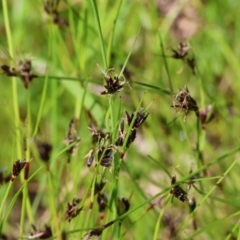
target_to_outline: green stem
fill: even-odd
[[[181,232],[184,228],[188,222],[189,220],[193,215],[206,200],[209,196],[222,181],[227,175],[237,162],[240,159],[238,158],[233,161],[233,162],[225,172],[222,176],[217,182],[210,190],[202,199],[192,213],[188,215],[188,217],[184,220],[182,225],[178,231],[179,232]]]
[[[34,222],[30,201],[28,193],[28,184],[27,179],[24,178],[24,180],[22,180],[23,184],[23,194],[22,205],[20,223],[20,234],[21,238],[24,230],[25,222],[25,213],[27,209],[28,217],[32,223]],[[27,133],[25,137],[26,137],[26,161],[29,162],[30,160],[30,151],[31,131],[32,128],[31,123],[31,106],[30,91],[28,88],[26,93],[27,97]]]
[[[33,134],[33,136],[36,136],[38,131],[39,124],[41,119],[43,110],[46,97],[47,88],[49,80],[48,73],[47,73],[44,79],[43,91],[42,91],[40,104],[38,113],[36,122]]]
[[[115,28],[119,14],[121,8],[122,2],[122,0],[120,0],[117,8],[116,15],[114,19],[111,33],[108,47],[107,52],[107,66],[110,66],[111,56],[112,49],[113,45],[114,34],[115,32]]]
[[[74,43],[75,48],[77,52],[81,52],[81,54],[77,55],[78,68],[80,69],[81,76],[85,76],[86,68],[86,43],[88,35],[88,29],[87,25],[88,21],[88,4],[87,2],[83,2],[82,8],[84,9],[84,17],[82,21],[81,20],[82,24],[80,22],[79,25],[78,30],[73,41]],[[84,104],[84,102],[87,90],[88,83],[88,79],[85,79],[86,83],[85,85],[81,85],[81,87],[84,87],[84,92],[82,98],[77,98],[76,97],[74,118],[80,121],[81,120],[81,116]]]
[[[16,142],[17,154],[18,158],[22,158],[21,145],[20,123],[19,111],[18,106],[18,97],[17,86],[16,77],[12,77],[12,88],[13,106],[14,118],[15,124],[16,138]],[[8,13],[7,1],[6,0],[2,0],[3,10],[3,11],[5,26],[7,37],[9,52],[11,58],[14,59],[14,54],[12,38],[11,30]]]
[[[11,180],[8,185],[7,189],[1,202],[0,209],[0,216],[1,220],[4,214],[3,213],[3,207],[9,194],[11,187],[13,182]]]
[[[127,132],[122,148],[124,152],[127,150],[127,146],[126,148],[128,138],[129,138],[131,131],[133,127],[133,125],[134,123],[140,108],[143,100],[143,98],[145,94],[146,93],[144,93],[140,100],[136,110],[134,114],[133,118]]]
[[[103,62],[105,70],[108,68],[106,55],[103,38],[101,26],[98,12],[97,5],[95,0],[91,0],[93,10],[95,19],[97,26],[98,33],[101,46],[101,47]],[[114,187],[111,198],[110,203],[110,208],[112,209],[113,213],[113,217],[114,219],[117,215],[116,214],[116,210],[112,204],[115,200],[116,202],[117,195],[116,197],[117,185],[117,181],[115,177],[115,182]],[[112,98],[111,96],[109,99],[110,118],[111,120],[111,130],[114,131],[115,124],[114,113]],[[111,47],[110,46],[109,51],[111,51]],[[103,232],[106,234],[106,231]],[[113,235],[115,236],[114,232]],[[114,134],[113,131],[112,134]],[[114,171],[115,173],[117,172],[115,171]],[[108,118],[107,121],[108,123]],[[112,37],[113,39],[113,36]],[[104,235],[103,236],[104,238]]]
[[[155,227],[153,240],[157,240],[158,239],[160,227],[162,218],[164,213],[164,209],[161,209],[159,213],[159,214]]]
[[[61,235],[60,228],[61,230],[59,219],[57,215],[57,211],[56,209],[57,207],[55,201],[55,191],[52,180],[51,175],[51,174],[48,170],[47,175],[48,173],[48,177],[49,197],[50,210],[52,215],[52,219],[53,223],[54,231],[56,234],[56,239],[62,240],[61,239]]]
[[[239,227],[240,221],[240,219],[234,226],[232,230],[230,232],[225,239],[225,240],[229,240],[232,239],[233,235],[233,234],[238,227]],[[237,239],[239,240],[239,238]]]
[[[23,237],[24,230],[25,220],[26,205],[28,192],[27,186],[27,182],[22,183],[24,184],[23,190],[22,195],[23,193],[22,204],[21,210],[20,225],[20,237]]]
[[[197,78],[200,90],[200,108],[203,109],[206,107],[205,104],[204,86],[204,84],[199,70],[197,64],[196,66],[197,74]],[[198,138],[199,142],[199,153],[203,152],[206,141],[206,133],[203,129],[201,132],[200,126],[200,122],[199,123],[199,140]],[[197,120],[199,121],[201,120]]]
[[[108,68],[107,63],[106,54],[104,44],[102,32],[101,27],[98,11],[97,4],[96,5],[96,0],[91,0],[93,10],[97,26],[98,33],[101,45],[101,49],[103,61],[104,67],[106,69]]]
[[[221,219],[215,221],[206,225],[207,226],[203,228],[197,231],[196,231],[190,236],[186,238],[183,239],[185,240],[189,240],[193,239],[193,237],[197,236],[204,232],[206,232],[209,228],[211,231],[213,227],[216,226],[220,226],[220,222],[222,225],[222,222],[228,220],[228,222],[229,222],[231,218],[238,217],[236,216],[240,215],[240,211],[239,211],[227,216]]]
[[[22,158],[21,143],[20,122],[19,112],[18,101],[18,95],[16,78],[12,76],[12,90],[13,108],[15,125],[16,137],[16,142],[17,154],[18,158]],[[7,1],[3,0],[2,2],[5,25],[7,37],[9,52],[11,58],[14,59],[14,54],[12,37],[10,24],[9,20],[8,11]],[[20,236],[22,236],[24,225],[25,207],[27,191],[26,188],[23,192],[23,202],[21,215],[20,230]],[[5,202],[10,189],[11,183],[10,183],[1,205],[0,214],[2,211],[2,207]]]
[[[116,137],[114,136],[116,136],[116,132],[117,132],[115,129],[116,124],[115,119],[114,115],[115,117],[114,111],[113,104],[114,106],[113,102],[114,104],[113,99],[113,97],[109,97],[109,103],[110,113],[111,125],[111,129],[110,129],[112,133],[112,137],[113,141],[114,141]]]
[[[136,207],[131,209],[126,213],[115,219],[115,221],[119,221],[119,220],[123,219],[129,215],[142,207],[153,200],[160,196],[169,191],[174,187],[180,185],[185,182],[192,178],[194,176],[195,176],[211,166],[215,164],[218,164],[224,160],[228,159],[227,158],[240,151],[240,147],[236,147],[228,152],[229,153],[224,154],[221,156],[206,164],[195,171],[191,173],[187,176],[181,179],[181,181],[177,182],[173,185],[172,185],[167,188],[166,188],[160,192],[149,198],[143,203]],[[230,167],[231,169],[233,166],[237,160],[236,159]],[[191,218],[192,214],[188,217]],[[220,181],[216,182],[219,183],[219,182]],[[225,178],[225,175],[224,176]],[[222,181],[222,178],[221,179]],[[199,207],[199,204],[198,205]]]
[[[163,57],[164,65],[167,73],[168,79],[170,90],[172,93],[173,91],[173,87],[171,79],[171,77],[168,65],[167,60],[165,53],[162,39],[161,34],[159,34],[160,42],[161,49]]]
[[[30,135],[30,127],[31,123],[30,116],[30,103],[29,90],[28,88],[26,92],[27,98],[27,118],[25,121],[26,131],[27,133],[25,134],[26,148],[26,161],[28,162],[30,159],[30,148],[29,150],[30,145],[29,143],[30,139],[28,138],[30,138],[29,133]],[[23,190],[22,194],[23,194],[21,211],[20,224],[20,237],[23,237],[24,228],[25,218],[26,206],[28,191],[27,187],[27,183],[24,178],[23,180],[22,178],[23,184]]]

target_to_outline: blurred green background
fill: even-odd
[[[29,140],[32,136],[52,144],[53,148],[50,166],[58,209],[58,216],[64,218],[65,204],[70,201],[68,195],[82,198],[94,171],[94,167],[87,169],[85,156],[92,147],[91,133],[87,130],[92,120],[89,116],[90,112],[99,128],[106,132],[116,130],[117,126],[112,127],[109,118],[109,97],[99,95],[103,91],[104,77],[96,62],[105,70],[99,37],[92,2],[97,4],[107,59],[108,68],[114,68],[113,74],[120,72],[128,54],[132,51],[123,74],[132,87],[125,84],[123,90],[112,97],[116,125],[125,117],[124,111],[134,112],[142,98],[141,107],[146,108],[150,115],[139,131],[136,139],[126,153],[119,176],[118,195],[128,197],[133,193],[131,200],[131,208],[136,208],[145,202],[146,204],[132,213],[124,220],[126,235],[122,234],[122,239],[191,239],[192,234],[197,233],[196,239],[225,239],[233,228],[233,239],[237,239],[238,217],[231,217],[225,221],[221,219],[239,211],[239,161],[210,195],[206,195],[215,185],[217,180],[210,177],[220,178],[238,156],[238,151],[225,160],[212,165],[199,175],[202,179],[201,184],[197,183],[198,191],[192,187],[189,191],[189,199],[194,198],[197,203],[206,198],[195,214],[181,232],[177,232],[189,214],[188,206],[177,199],[167,201],[168,193],[153,200],[156,204],[152,211],[146,211],[150,203],[148,199],[171,185],[171,177],[176,173],[178,181],[187,176],[192,171],[196,170],[239,146],[240,66],[239,62],[240,50],[240,18],[239,14],[240,2],[235,0],[223,1],[165,1],[161,0],[149,1],[81,1],[76,0],[52,1],[58,12],[58,24],[53,24],[53,16],[45,11],[46,2],[42,1],[7,0],[14,56],[9,56],[9,46],[4,17],[3,4],[0,11],[0,63],[14,67],[22,59],[30,56],[34,73],[39,76],[30,83],[26,90],[20,78],[12,79],[2,74],[0,78],[0,166],[4,176],[11,172],[13,162],[17,159],[26,157],[23,147],[24,138]],[[44,168],[29,181],[28,188],[35,224],[41,226],[48,223],[52,217],[48,215],[49,202],[47,197],[51,192],[47,186]],[[184,86],[188,87],[191,95],[196,101],[201,111],[210,105],[215,117],[204,128],[200,126],[194,113],[190,112],[184,123],[184,113],[178,113],[171,107],[175,96]],[[70,120],[74,118],[79,119],[77,133],[81,139],[77,155],[72,158],[71,164],[67,165],[67,156],[62,151]],[[195,57],[196,63],[195,76],[185,61],[172,58],[172,49],[177,49],[180,41],[190,42],[189,56]],[[20,220],[20,198],[15,204],[4,227],[6,233],[17,237],[19,233],[16,223]],[[60,229],[70,230],[83,228],[84,216],[88,214],[86,209],[74,225],[66,226],[62,223]],[[43,164],[35,155],[31,153],[30,175]],[[106,190],[110,194],[113,190],[114,177],[111,171],[107,171],[105,177],[107,181]],[[31,230],[31,220],[26,216],[24,231],[25,237]],[[20,183],[14,183],[7,204],[19,188]],[[20,123],[16,128],[16,112],[13,108],[17,101]],[[0,187],[0,195],[4,196],[7,185],[3,183]],[[69,234],[70,239],[78,239],[84,233]],[[101,225],[97,220],[89,223],[88,228]],[[112,239],[112,230],[108,230],[105,239]],[[161,220],[160,228],[155,226],[160,214]],[[16,83],[17,95],[14,93],[12,80]],[[16,147],[21,142],[21,157]],[[195,219],[197,226],[196,230],[192,225]],[[182,182],[182,187],[186,190],[188,186]],[[216,224],[210,224],[217,220]]]

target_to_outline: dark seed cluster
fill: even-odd
[[[111,221],[101,227],[99,228],[100,227],[91,230],[86,233],[82,239],[83,240],[89,240],[93,238],[91,237],[97,237],[101,236],[102,233],[104,229],[108,228],[109,227],[115,223],[115,221]]]
[[[86,156],[87,160],[87,165],[89,168],[92,164],[94,160],[94,151],[92,148]]]
[[[126,116],[126,122],[129,128],[131,126],[130,134],[129,135],[126,141],[126,147],[128,148],[135,139],[137,134],[137,128],[138,128],[144,123],[147,118],[149,114],[150,113],[144,113],[144,111],[145,110],[141,109],[136,113],[136,115],[135,119],[133,123],[132,122],[134,118],[134,113],[130,114],[126,111],[125,110]],[[124,131],[124,120],[122,120],[119,126],[119,129],[118,136],[115,142],[116,146],[123,146],[125,140],[127,135],[127,132]]]
[[[125,140],[127,149],[136,138],[137,133],[137,129],[143,124],[148,117],[149,113],[145,113],[143,109],[140,109],[135,116],[134,113],[130,114],[126,110],[126,123],[128,127],[131,127],[129,134],[127,138],[127,131],[125,131],[125,121],[123,120],[120,122],[118,135],[115,141],[115,145],[108,143],[112,141],[109,133],[105,134],[102,130],[98,130],[94,127],[89,127],[92,137],[92,142],[94,145],[94,149],[91,149],[86,156],[87,160],[87,166],[90,167],[94,160],[94,155],[97,154],[97,159],[100,165],[108,168],[112,166],[114,155],[116,151],[116,147],[123,146]],[[95,148],[97,144],[97,149]]]
[[[83,207],[78,208],[78,206],[81,200],[76,198],[77,199],[73,199],[72,203],[68,203],[67,205],[67,209],[65,215],[65,219],[69,222],[78,215],[83,208]]]
[[[189,91],[187,87],[184,88],[186,89],[179,89],[179,93],[174,96],[174,101],[172,105],[177,111],[184,111],[185,115],[184,116],[184,120],[186,120],[186,115],[187,117],[188,112],[193,111],[198,115],[198,107],[196,102],[191,96]]]
[[[52,16],[54,24],[58,25],[60,27],[68,27],[69,25],[68,21],[59,14],[58,9],[58,5],[59,1],[49,0],[45,0],[44,10],[48,15]]]
[[[117,207],[117,212],[119,216],[123,215],[125,213],[129,210],[130,206],[130,201],[124,197],[120,198],[118,198]]]
[[[46,225],[45,224],[45,229],[43,230],[39,230],[36,226],[32,224],[33,232],[34,233],[31,233],[28,237],[28,239],[47,239],[53,236],[52,233],[52,231],[50,227]]]
[[[10,174],[6,176],[3,175],[5,175],[3,171],[1,169],[0,172],[0,184],[1,184],[9,182],[9,181],[11,178],[11,174]]]
[[[105,79],[106,85],[103,86],[107,89],[106,90],[101,92],[101,95],[110,94],[114,94],[122,90],[123,86],[125,82],[120,82],[118,77],[116,74],[112,79],[112,77],[108,75],[104,77],[106,78]]]
[[[97,195],[97,201],[99,209],[99,212],[103,212],[106,208],[108,203],[108,197],[106,193],[102,193],[102,191],[104,188],[106,184],[106,181],[107,180],[103,179],[98,183],[97,181],[95,184],[94,191],[94,195]]]
[[[186,42],[180,42],[178,45],[177,50],[173,49],[171,49],[173,53],[171,58],[183,60],[190,68],[191,69],[193,74],[195,75],[196,73],[195,69],[196,67],[196,60],[194,56],[188,57],[187,58],[190,49],[191,49],[190,45]]]
[[[78,144],[80,140],[80,139],[77,134],[76,128],[76,124],[74,120],[71,120],[70,122],[68,131],[67,136],[65,139],[65,144],[68,148],[67,152],[68,154],[68,161],[69,163],[72,155],[73,157],[76,153],[78,149]]]
[[[94,127],[89,127],[88,129],[90,130],[92,137],[92,143],[94,144],[99,143],[104,139],[108,139],[110,138],[109,133],[104,133],[102,130],[98,130]]]
[[[138,108],[138,110],[132,113],[125,111],[125,117],[118,122],[119,126],[110,126],[112,132],[106,133],[103,129],[99,129],[95,121],[88,125],[92,139],[92,143],[88,142],[90,146],[87,150],[88,152],[86,156],[88,171],[93,174],[91,180],[88,186],[85,182],[81,187],[81,191],[86,191],[86,195],[84,195],[84,199],[88,199],[91,192],[91,201],[97,202],[99,213],[103,212],[108,208],[114,213],[108,217],[111,218],[113,214],[115,219],[100,227],[93,228],[84,235],[83,239],[87,240],[93,237],[100,237],[106,228],[117,222],[121,222],[126,213],[130,213],[130,198],[119,197],[120,188],[122,179],[118,182],[120,167],[121,163],[125,164],[127,170],[125,176],[135,183],[135,172],[132,176],[132,170],[123,160],[124,154],[135,140],[140,127],[142,126],[149,116],[148,112],[142,108]],[[184,112],[184,121],[189,112],[194,112],[203,125],[209,122],[213,117],[210,107],[200,111],[196,102],[192,97],[187,87],[178,90],[180,91],[174,96],[174,100],[172,106],[179,112]],[[74,168],[76,164],[66,170],[61,166],[61,172],[54,168],[60,162],[56,159],[56,165],[51,166],[55,171],[51,172],[50,176],[49,187],[53,193],[50,192],[50,203],[58,202],[60,198],[58,194],[62,187],[69,180],[73,182],[72,176],[68,176],[74,172],[74,178],[76,173]],[[33,79],[38,77],[32,70],[32,62],[28,59],[19,61],[14,67],[3,65],[0,67],[5,75],[11,77],[15,76],[21,79],[26,89],[28,89]],[[88,15],[88,7],[83,6],[85,12],[78,15],[73,9],[69,9],[69,14],[74,23],[71,27],[71,32],[77,32],[79,29],[81,34],[77,33],[78,40],[85,40],[84,44],[79,49],[89,44],[90,40],[84,34],[88,32],[85,28],[91,27],[94,37],[95,31],[93,27],[87,23]],[[104,72],[104,88],[99,95],[113,95],[123,90],[126,80],[123,75],[112,75],[108,72]],[[69,164],[72,156],[77,152],[80,139],[77,132],[77,121],[73,119],[70,122],[65,139],[66,151],[68,155],[68,160]],[[176,50],[171,48],[172,52],[171,58],[180,59],[192,69],[193,74],[196,74],[196,60],[194,56],[189,57],[190,45],[184,42],[180,42]],[[60,27],[64,27],[69,26],[69,22],[60,15],[58,7],[60,0],[44,0],[44,10],[52,19],[54,23]],[[185,203],[189,203],[189,210],[192,214],[197,206],[195,200],[189,201],[187,193],[176,180],[176,175],[171,178],[170,194],[175,198]],[[11,176],[6,177],[0,171],[0,184],[7,181],[13,181],[25,167],[25,183],[28,183],[28,172],[30,164],[29,160],[18,160],[13,164]],[[86,203],[79,198],[75,198],[66,204],[65,213],[65,224],[78,216],[85,207],[82,206]],[[60,236],[52,232],[52,228],[46,224],[42,231],[34,225],[32,225],[32,231],[27,239],[37,239],[60,238]],[[53,146],[49,143],[40,141],[34,137],[34,144],[36,145],[40,158],[45,162],[50,162]],[[32,203],[36,206],[44,205],[46,201],[42,204],[37,190],[33,191],[37,196],[36,200],[24,191],[23,192],[25,200],[28,204],[26,209],[28,210]],[[174,234],[168,239],[173,239],[178,232],[173,220],[162,217],[161,220],[166,223]],[[109,176],[114,165],[117,167],[113,169],[114,174],[111,175],[113,184],[112,193],[105,192],[107,180],[104,178]],[[73,230],[69,228],[67,232],[62,232],[61,240],[67,239],[67,235],[81,231],[86,227],[84,222],[82,227],[80,225],[78,230]],[[115,229],[113,234],[108,234],[107,238],[116,237],[123,238],[124,236],[120,227]],[[66,49],[70,56],[76,55],[75,50],[75,41],[71,41]],[[62,42],[67,36],[56,33],[52,36],[56,36],[57,47],[52,49],[58,49]],[[58,223],[62,225],[60,221],[52,221],[50,217],[58,217],[61,213],[61,208],[56,207],[56,213],[48,218],[54,223]],[[88,215],[87,222],[98,223],[95,219],[91,219],[91,217],[96,218],[96,214],[93,212]],[[112,114],[118,112],[114,110],[110,111],[110,118],[106,113],[106,122],[111,118],[112,122],[117,114]],[[82,22],[78,27],[73,19],[78,17]],[[24,150],[28,150],[27,138],[29,133],[25,134],[25,146]],[[83,182],[76,181],[75,190],[80,192],[78,184]],[[88,75],[87,60],[86,62],[86,71],[82,71],[84,76]],[[144,66],[138,63],[134,58],[133,66]],[[59,184],[54,185],[62,176],[64,180]],[[1,233],[0,238],[9,239],[5,235]],[[152,204],[147,210],[151,209],[157,204]],[[21,220],[24,219],[25,206],[24,209]],[[148,84],[148,86],[157,89],[161,89]],[[1,221],[1,231],[4,223],[5,222]],[[69,73],[73,70],[65,68]],[[70,1],[64,1],[70,6]],[[119,103],[119,113],[122,107]],[[114,157],[120,153],[120,158]],[[57,179],[55,179],[54,173],[57,173]],[[81,107],[85,108],[85,101]],[[123,156],[119,148],[124,151]],[[46,186],[42,183],[38,187]],[[27,184],[23,188],[27,191]],[[85,77],[81,83],[84,85]],[[92,5],[97,5],[94,0]],[[54,52],[51,56],[55,59]],[[144,86],[144,82],[138,85]],[[171,149],[164,146],[163,149]],[[95,169],[89,168],[95,165]],[[85,70],[85,61],[83,61],[84,68]],[[80,167],[75,169],[77,170],[82,167],[80,163]],[[2,203],[1,208],[6,206]],[[35,117],[33,113],[28,114]],[[195,181],[191,180],[190,185]],[[107,59],[110,63],[112,59]],[[36,177],[36,173],[31,176]],[[88,191],[91,186],[92,191]],[[112,206],[117,208],[112,210]],[[139,176],[142,175],[140,170]],[[128,187],[132,187],[131,183]],[[94,209],[90,207],[91,210],[96,210]],[[198,228],[194,227],[195,231]],[[91,114],[89,109],[89,115]],[[96,164],[93,164],[94,160]]]
[[[101,212],[105,211],[106,207],[107,209],[108,201],[108,197],[106,193],[101,193],[99,192],[97,197],[97,201],[99,209],[99,212]]]
[[[13,164],[12,173],[12,178],[11,176],[12,181],[18,176],[25,166],[26,164],[26,160],[24,159],[25,160],[20,161],[22,160],[18,160]]]
[[[192,199],[191,200],[191,201],[189,205],[189,208],[191,214],[195,209],[197,205],[196,202],[195,198],[194,198]]]
[[[89,168],[92,164],[95,158],[95,154],[97,156],[96,158],[100,164],[101,165],[105,167],[111,167],[112,165],[112,161],[114,156],[115,150],[114,146],[108,143],[112,140],[111,139],[110,134],[98,129],[94,126],[92,126],[87,128],[91,131],[92,139],[93,149],[90,150],[85,157],[87,158],[87,165]]]
[[[122,120],[119,126],[118,138],[117,139],[115,142],[116,146],[121,146],[123,145],[126,134],[124,131],[124,120]]]
[[[173,196],[179,199],[180,201],[185,202],[189,202],[189,199],[187,197],[187,192],[186,192],[178,185],[174,187],[173,187],[170,192]],[[171,182],[172,185],[175,184],[176,180],[176,176],[173,176]]]
[[[135,120],[133,124],[133,128],[138,128],[144,123],[147,118],[149,114],[150,113],[145,114],[143,109],[140,109],[137,113]],[[127,122],[130,127],[132,120],[133,122],[134,117],[134,113],[131,114],[131,115],[126,111],[125,111],[127,119]]]
[[[180,42],[178,45],[178,46],[177,50],[172,49],[173,54],[172,57],[176,59],[183,59],[187,56],[190,49],[190,45],[186,42]]]
[[[81,239],[84,240],[91,240],[93,236],[94,237],[98,237],[101,236],[102,233],[104,229],[103,227],[101,228],[91,230],[85,234],[83,238]]]
[[[114,75],[113,77],[107,72],[109,72],[115,69],[110,69],[107,71],[106,72],[102,70],[100,66],[97,64],[100,69],[104,74],[105,84],[104,86],[106,90],[99,93],[102,95],[104,95],[108,94],[112,95],[116,93],[121,91],[122,90],[125,83],[127,83],[123,75],[122,76],[124,80],[122,81],[120,81],[120,77],[118,75]]]
[[[26,89],[28,89],[29,84],[30,84],[33,79],[38,77],[37,75],[32,73],[32,68],[31,61],[30,59],[26,59],[24,60],[20,60],[18,63],[16,68],[11,67],[7,65],[2,65],[1,68],[2,69],[4,74],[7,76],[11,77],[12,76],[20,77],[22,80]]]
[[[100,164],[101,165],[105,167],[110,167],[112,166],[112,162],[114,158],[115,151],[114,146],[110,144],[110,145],[106,146],[108,147],[100,146],[100,148],[98,150],[98,160]]]
[[[45,162],[48,162],[50,160],[52,148],[52,145],[46,142],[42,142],[36,139],[34,141],[38,150],[39,155],[41,159]]]
[[[103,179],[98,183],[98,182],[95,183],[94,194],[95,195],[101,192],[105,185],[106,185],[106,181],[107,180]]]

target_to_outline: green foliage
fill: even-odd
[[[55,0],[43,1],[2,1],[0,48],[1,79],[0,146],[0,233],[14,239],[33,238],[34,234],[42,234],[41,238],[72,239],[90,239],[94,236],[104,239],[194,239],[239,239],[239,198],[238,194],[239,156],[239,127],[240,83],[239,44],[238,37],[240,32],[239,1],[195,1],[190,7],[187,1],[179,1],[166,14],[160,1],[103,1],[97,0],[85,1]],[[181,20],[187,28],[179,28]],[[194,34],[186,32],[193,26]],[[186,14],[192,14],[189,19]]]

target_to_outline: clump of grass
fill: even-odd
[[[15,15],[16,6],[3,0],[4,25],[1,37],[1,65],[2,77],[0,81],[1,97],[0,129],[1,134],[0,189],[1,202],[0,209],[0,236],[4,238],[23,239],[89,239],[96,237],[103,239],[188,239],[195,238],[214,239],[239,237],[239,205],[236,197],[239,159],[238,126],[239,84],[231,79],[239,78],[239,69],[236,54],[238,47],[235,36],[238,31],[237,20],[219,13],[219,3],[211,2],[208,9],[204,5],[193,6],[201,13],[206,25],[191,39],[174,39],[165,32],[174,20],[173,15],[180,13],[183,2],[165,15],[162,27],[157,7],[148,3],[118,1],[110,5],[107,1],[98,2],[94,0],[73,3],[68,1],[25,2],[20,11]],[[237,10],[230,3],[224,2],[222,8],[232,12]],[[18,61],[15,56],[26,56],[26,51],[34,55],[34,61],[25,57]],[[183,114],[183,118],[174,118],[172,107]],[[180,86],[187,86],[175,92],[171,107],[171,96]],[[171,177],[173,168],[177,172]],[[99,71],[96,63],[102,66]]]

